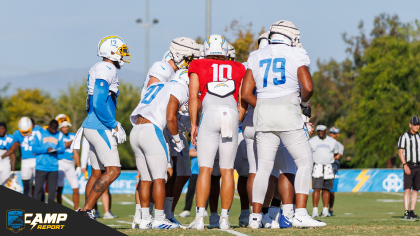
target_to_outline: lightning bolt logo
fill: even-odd
[[[370,177],[370,175],[366,175],[369,170],[370,169],[368,169],[361,171],[361,173],[356,177],[356,181],[357,180],[361,181],[353,188],[352,192],[358,192],[359,190],[365,183]]]

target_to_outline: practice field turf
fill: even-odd
[[[412,220],[404,220],[402,216],[404,212],[402,198],[402,193],[337,193],[333,217],[319,218],[327,223],[327,227],[318,229],[297,229],[293,228],[285,229],[266,229],[254,230],[247,228],[239,228],[238,223],[238,217],[240,213],[239,197],[235,196],[229,218],[232,228],[230,232],[206,229],[202,231],[178,229],[174,230],[150,230],[144,231],[131,229],[132,216],[135,210],[134,195],[113,195],[112,212],[119,218],[108,220],[100,218],[97,220],[128,235],[239,235],[333,235],[407,235],[420,234],[420,222]],[[194,219],[195,213],[193,208],[192,216],[184,218],[176,217],[182,224],[187,225]],[[175,212],[176,215],[182,212],[184,205],[185,195],[182,195]],[[312,214],[312,201],[311,195],[308,206],[309,214]],[[98,206],[102,217],[103,211],[102,204]],[[205,224],[208,224],[208,217],[205,217]],[[66,195],[67,199],[71,199],[71,195]],[[320,214],[322,210],[320,202],[319,210]],[[70,205],[63,201],[66,206],[70,207]],[[81,195],[81,200],[84,200],[84,195]],[[416,213],[420,213],[419,209]]]

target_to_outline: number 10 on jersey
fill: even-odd
[[[273,84],[276,85],[280,85],[286,83],[285,68],[286,59],[284,58],[268,58],[270,59],[265,59],[260,61],[259,68],[264,67],[265,63],[266,65],[263,82],[263,87],[267,87],[267,86],[268,77],[270,73],[270,67],[276,78],[273,78]],[[280,80],[278,77],[277,79],[278,73],[280,73],[279,78],[280,76]]]

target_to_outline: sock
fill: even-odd
[[[229,214],[230,210],[228,209],[222,209],[221,213],[221,217],[223,217],[228,218],[229,216]]]
[[[196,207],[196,218],[202,216],[200,217],[204,217],[205,208],[203,207]]]
[[[306,208],[296,208],[295,213],[297,214],[295,215],[302,216],[308,215]]]
[[[140,204],[136,204],[135,217],[137,218],[141,218],[141,205]]]
[[[250,214],[250,210],[248,209],[244,210],[241,210],[241,215],[245,215],[249,216]]]
[[[323,207],[323,213],[328,213],[328,207]]]
[[[160,221],[164,220],[164,210],[161,210],[155,209],[155,220]]]
[[[280,207],[280,202],[281,204],[280,200],[279,200],[275,198],[273,198],[271,202],[271,206],[278,207]]]
[[[262,215],[258,213],[252,213],[250,219],[251,217],[253,221],[254,220],[261,221],[262,219]]]
[[[296,207],[296,204],[293,204],[293,208],[295,211]]]
[[[150,201],[149,206],[149,215],[152,215],[153,213],[153,211],[154,203],[151,203]]]
[[[276,214],[279,214],[280,208],[275,206],[270,206],[268,210],[268,212],[271,218],[274,219],[276,219],[274,218],[278,215]]]
[[[149,219],[151,215],[150,216],[149,208],[142,208],[140,209],[141,211],[142,219]]]
[[[165,197],[164,207],[164,211],[166,219],[170,219],[171,217],[171,211],[172,207],[173,197]]]
[[[268,207],[263,207],[262,209],[262,213],[264,216],[267,212],[268,214]]]
[[[174,217],[174,211],[171,211],[171,217]]]
[[[285,204],[282,206],[283,214],[283,215],[289,218],[290,219],[292,218],[294,213],[293,208],[293,204]]]

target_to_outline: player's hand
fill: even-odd
[[[193,146],[197,146],[196,139],[198,132],[198,126],[195,124],[191,126],[191,141],[193,145]]]
[[[76,171],[76,176],[79,177],[81,175],[82,171],[81,167],[76,167],[75,173]]]
[[[171,140],[177,145],[173,148],[178,152],[181,153],[182,151],[185,147],[185,146],[182,140],[181,140],[177,142],[174,141],[176,140]]]
[[[50,152],[52,149],[50,146],[47,150],[47,152]]]
[[[308,117],[310,118],[311,116],[311,109],[309,105],[308,106],[308,102],[301,102],[300,107],[301,105],[302,110],[302,114],[303,114]]]
[[[404,171],[407,175],[411,175],[411,171],[409,167],[407,166],[409,165],[404,165]]]
[[[116,128],[112,130],[112,134],[116,139],[117,143],[120,144],[124,143],[126,140],[126,134],[124,130],[121,125],[122,124],[118,122],[117,126]]]
[[[88,170],[85,168],[83,168],[81,169],[82,173],[84,173]]]
[[[307,127],[309,135],[312,135],[314,131],[313,124],[309,122],[306,122]]]

